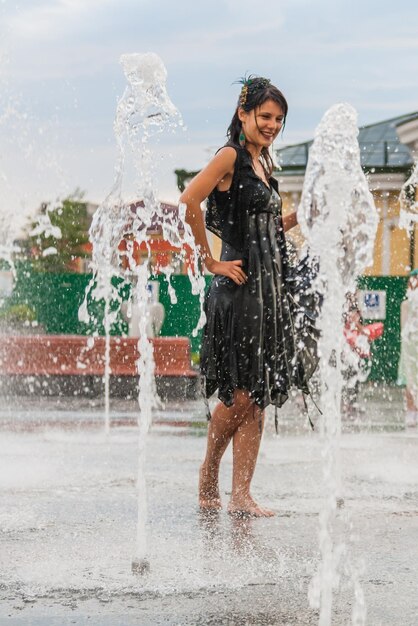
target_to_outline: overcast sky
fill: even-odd
[[[154,51],[161,56],[168,70],[168,93],[181,112],[188,130],[162,141],[157,155],[160,198],[175,201],[177,197],[174,168],[198,169],[204,165],[215,148],[223,144],[240,88],[232,83],[247,72],[267,76],[287,95],[290,109],[284,136],[275,142],[277,146],[309,140],[326,108],[339,101],[348,101],[358,110],[360,126],[418,110],[418,2],[409,0],[398,3],[386,0],[207,0],[23,0],[19,2],[0,0],[0,204],[13,212],[37,206],[41,200],[52,200],[79,187],[85,191],[87,200],[101,202],[111,187],[116,153],[112,126],[117,101],[126,85],[119,61],[121,53]]]

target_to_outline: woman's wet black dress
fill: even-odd
[[[251,157],[247,150],[233,145],[237,153],[234,174],[230,189],[224,193],[215,189],[209,197],[206,221],[208,228],[222,238],[221,260],[242,259],[244,271],[249,279],[244,285],[238,285],[229,278],[221,275],[215,276],[206,295],[205,308],[207,319],[202,338],[201,367],[206,397],[211,396],[218,388],[218,397],[227,406],[233,405],[234,389],[248,390],[255,403],[262,409],[271,404],[280,407],[286,401],[290,387],[295,386],[309,394],[308,382],[317,364],[316,349],[317,332],[314,326],[314,316],[307,305],[309,298],[304,296],[309,278],[302,267],[290,268],[281,217],[281,203],[276,179],[270,178],[270,188],[254,173]]]

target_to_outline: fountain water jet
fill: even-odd
[[[319,272],[313,288],[323,295],[323,302],[318,321],[321,336],[319,341],[322,415],[321,434],[323,441],[324,506],[320,514],[319,542],[322,559],[318,571],[310,585],[310,605],[320,609],[320,626],[330,626],[332,617],[332,591],[338,585],[340,560],[345,551],[345,545],[335,543],[333,529],[338,504],[342,494],[340,473],[341,395],[342,384],[341,357],[343,346],[343,313],[347,293],[355,291],[357,277],[372,260],[373,248],[378,218],[374,203],[361,167],[356,111],[349,104],[337,104],[327,111],[318,126],[309,156],[301,202],[298,211],[298,220],[313,255],[319,260]],[[356,624],[364,624],[365,614],[361,592],[357,578],[352,576],[356,600],[352,615]]]
[[[133,299],[139,306],[139,332],[137,369],[139,377],[139,389],[138,400],[140,412],[139,422],[138,465],[137,489],[138,493],[138,516],[136,549],[132,564],[132,571],[141,574],[148,571],[146,531],[147,509],[145,470],[147,435],[151,424],[152,410],[158,401],[155,385],[153,347],[147,336],[148,315],[148,292],[147,285],[151,272],[151,253],[147,231],[155,222],[161,226],[164,239],[179,249],[179,257],[185,259],[185,244],[195,250],[193,235],[184,218],[185,207],[180,206],[177,217],[167,216],[163,211],[157,198],[153,153],[149,146],[149,140],[165,130],[172,130],[182,125],[180,114],[169,98],[165,86],[167,73],[163,63],[155,53],[122,55],[121,62],[128,84],[118,103],[114,127],[118,149],[114,184],[106,199],[94,215],[90,231],[90,237],[93,244],[93,262],[94,274],[80,312],[81,319],[85,319],[87,312],[87,297],[90,293],[96,299],[103,299],[105,304],[106,358],[105,385],[106,402],[105,413],[105,431],[109,433],[109,385],[110,369],[109,365],[110,329],[115,311],[111,312],[113,302],[122,303],[117,289],[111,282],[114,276],[131,282]],[[123,198],[123,186],[127,155],[132,158],[136,177],[136,196],[142,200],[141,207]],[[200,300],[202,304],[205,283],[198,266],[198,256],[195,252],[191,260],[193,267],[188,269],[193,293],[200,293]],[[139,260],[134,256],[137,250],[146,252]],[[197,327],[204,325],[204,318],[202,314]],[[184,228],[184,234],[180,235],[180,227]],[[176,298],[172,288],[170,297]],[[120,249],[124,241],[124,251]]]
[[[416,285],[418,278],[411,275],[407,287],[406,298],[401,307],[401,351],[399,367],[399,378],[406,386],[407,391],[414,399],[414,403],[418,403],[418,388],[415,359],[417,354],[414,348],[418,341],[418,289]],[[416,160],[411,175],[404,184],[399,197],[400,205],[400,213],[399,226],[406,229],[410,238],[418,223],[418,198],[417,194],[418,184],[418,160]],[[406,422],[407,426],[416,425],[416,418],[411,417],[407,402],[407,417]],[[413,259],[411,258],[411,270],[413,270]]]
[[[403,186],[399,197],[400,207],[400,212],[399,227],[407,229],[408,234],[414,224],[418,223],[418,201],[417,197],[418,179],[418,160],[416,160],[412,173]]]

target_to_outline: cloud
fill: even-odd
[[[194,2],[172,3],[162,0],[158,14],[154,4],[146,0],[50,0],[38,4],[28,3],[4,16],[3,23],[8,32],[11,64],[8,70],[21,80],[55,79],[64,74],[67,78],[91,75],[105,70],[113,72],[120,54],[127,51],[156,51],[173,66],[190,65],[191,59],[201,65],[203,72],[212,69],[219,63],[227,65],[239,56],[244,59],[254,54],[254,59],[263,55],[270,56],[272,43],[284,24],[284,15],[276,1],[268,2],[262,13],[255,12],[252,2],[236,11],[235,2],[226,2],[232,15],[220,20],[216,12],[226,3],[221,0],[216,0],[212,6],[201,6]],[[270,11],[271,19],[265,17]]]
[[[387,36],[350,38],[350,41],[342,40],[333,40],[325,41],[317,39],[316,37],[308,36],[304,41],[304,48],[308,48],[312,54],[338,52],[347,53],[347,50],[372,51],[376,51],[380,52],[386,50],[395,53],[395,51],[416,50],[418,47],[418,38],[413,36],[397,37]]]
[[[124,90],[125,80],[119,64],[119,56],[125,52],[156,51],[167,65],[169,94],[182,113],[189,132],[176,143],[166,139],[160,150],[173,153],[173,167],[200,168],[208,159],[205,148],[222,145],[238,94],[238,86],[231,83],[247,71],[267,75],[282,88],[289,100],[290,113],[284,139],[288,143],[308,140],[326,109],[336,101],[348,100],[356,106],[360,118],[370,123],[418,108],[418,86],[413,79],[418,73],[417,41],[413,26],[418,22],[418,8],[408,0],[401,7],[385,0],[355,1],[347,3],[342,0],[266,0],[261,5],[252,0],[215,0],[211,2],[156,0],[19,0],[19,4],[0,1],[0,30],[8,32],[8,48],[0,32],[0,57],[9,56],[8,70],[5,63],[0,71],[7,72],[7,90],[0,85],[0,119],[3,102],[13,102],[13,90],[22,109],[31,115],[28,144],[36,145],[32,135],[40,127],[47,129],[33,154],[41,154],[49,145],[65,163],[60,165],[66,174],[69,186],[82,186],[98,201],[106,192],[115,157],[112,127],[117,98]],[[40,178],[35,176],[36,167],[16,161],[15,174],[9,178],[12,187],[25,189],[29,199],[49,194],[61,185],[57,172]],[[161,182],[167,200],[173,177],[168,166],[161,167]],[[15,143],[15,129],[8,125],[4,132],[10,132],[10,143]],[[53,118],[58,124],[47,124]]]
[[[63,32],[67,32],[69,28],[79,22],[87,20],[99,9],[117,4],[117,0],[57,0],[53,2],[46,2],[33,6],[30,5],[9,15],[7,22],[8,29],[16,36],[25,39],[46,40],[53,41],[59,39]]]

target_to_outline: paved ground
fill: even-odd
[[[149,548],[150,572],[143,577],[131,574],[131,562],[135,552],[137,432],[135,427],[136,403],[112,400],[111,411],[113,427],[107,439],[102,432],[102,402],[89,399],[7,399],[0,410],[0,598],[1,604],[0,625],[60,626],[70,624],[91,624],[99,626],[150,625],[301,625],[318,623],[318,613],[308,606],[308,587],[318,564],[318,516],[322,506],[322,448],[319,434],[312,431],[294,399],[280,413],[280,435],[275,437],[270,419],[265,435],[253,489],[258,498],[276,510],[277,517],[267,520],[233,520],[224,511],[215,517],[201,517],[196,506],[197,471],[205,448],[205,420],[202,402],[173,403],[155,413],[155,425],[149,437],[147,475],[149,498]],[[339,510],[334,533],[345,549],[340,582],[334,593],[333,625],[350,624],[354,600],[353,586],[358,578],[364,593],[368,624],[375,626],[418,626],[418,432],[404,429],[401,395],[398,389],[366,388],[360,401],[366,413],[344,423],[341,457],[344,475],[344,507]],[[223,500],[227,503],[231,470],[231,456],[227,453],[222,469],[221,481]]]

